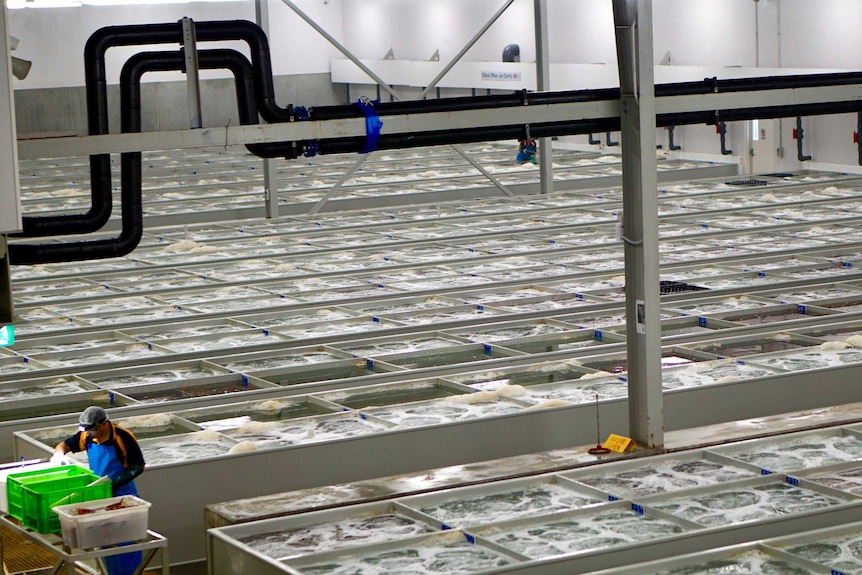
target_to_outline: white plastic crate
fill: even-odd
[[[55,507],[52,509],[59,515],[64,545],[73,548],[86,549],[145,539],[147,534],[150,503],[134,496],[127,495]]]

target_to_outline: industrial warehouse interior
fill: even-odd
[[[145,572],[214,575],[575,574],[862,573],[862,117],[862,40],[855,33],[862,7],[835,0],[278,0],[143,3],[135,0],[6,0],[0,78],[0,235],[0,463],[3,474],[46,464],[57,444],[77,431],[81,411],[94,404],[138,438],[147,468],[137,479],[152,545]],[[0,494],[1,552],[6,573],[55,573],[69,543],[20,521]],[[98,573],[100,545],[84,545],[71,572]],[[69,454],[73,465],[88,468],[87,452]]]

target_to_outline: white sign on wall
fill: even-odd
[[[521,72],[501,71],[481,71],[481,79],[484,81],[516,81],[520,82],[522,80],[522,76]]]

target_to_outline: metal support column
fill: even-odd
[[[652,17],[650,0],[613,0],[613,6],[621,91],[621,104],[623,187],[623,237],[625,249],[629,433],[639,444],[648,448],[663,447],[663,402],[661,380],[661,346],[657,206],[657,166],[655,148],[656,117],[653,72]]]
[[[17,132],[13,91],[10,53],[11,49],[7,25],[6,13],[7,9],[5,3],[0,8],[0,173],[5,174],[0,180],[0,217],[0,242],[0,254],[0,323],[11,323],[14,313],[8,253],[5,233],[22,230],[20,199],[20,188],[17,147]]]
[[[196,36],[194,23],[189,17],[183,17],[182,21],[184,53],[186,70],[188,102],[190,122],[190,128],[202,128],[202,120],[200,91],[198,58],[196,46]]]
[[[278,189],[277,168],[275,164],[275,159],[263,158],[264,186],[265,208],[266,219],[271,219],[278,218]],[[255,0],[255,17],[256,23],[264,32],[268,37],[269,33],[269,17],[268,4],[267,0]]]
[[[267,159],[263,159],[264,177],[265,218],[272,219],[279,217],[278,208],[278,189],[277,166],[274,159]]]
[[[537,91],[550,91],[550,64],[548,37],[548,23],[547,0],[534,0],[534,18],[536,47]],[[553,162],[552,139],[548,137],[538,139],[541,193],[544,194],[553,192]]]

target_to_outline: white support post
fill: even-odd
[[[278,189],[277,166],[273,160],[265,158],[263,162],[264,174],[265,213],[266,219],[276,219],[279,217],[278,196]]]
[[[548,23],[547,0],[534,0],[534,15],[536,50],[537,78],[537,91],[550,91],[550,62],[548,38]],[[539,158],[541,194],[553,193],[553,162],[552,139],[548,137],[539,139]]]
[[[277,167],[274,159],[267,158],[263,158],[265,212],[267,219],[275,219],[279,217],[278,208],[278,188]],[[255,0],[255,18],[257,24],[268,37],[269,34],[269,13],[267,0]]]
[[[630,435],[638,444],[647,448],[662,448],[664,441],[663,401],[661,374],[660,288],[658,257],[657,168],[655,145],[656,108],[654,91],[651,0],[614,0],[613,4],[621,93],[621,105],[623,188],[623,236],[625,255],[629,428]]]
[[[6,233],[22,230],[20,199],[20,188],[17,147],[17,131],[15,115],[13,84],[11,68],[11,49],[7,23],[7,10],[5,1],[0,9],[0,77],[0,172],[3,176],[0,180],[0,234],[0,323],[11,323],[14,314],[8,253],[6,247]]]
[[[185,61],[187,84],[188,104],[190,123],[191,128],[202,128],[202,121],[198,58],[196,46],[196,36],[194,23],[189,17],[182,17],[183,40]]]

